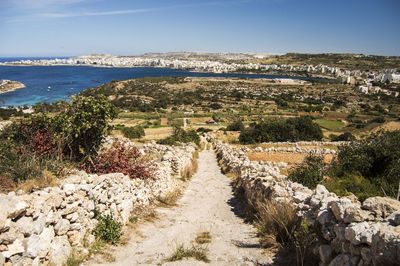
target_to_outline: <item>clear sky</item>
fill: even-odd
[[[321,52],[348,52],[385,55],[400,55],[400,0],[0,0],[0,56],[64,56],[94,53],[108,53],[120,55],[131,55],[150,52],[187,51],[212,52],[246,52],[269,53],[304,52],[316,53]]]

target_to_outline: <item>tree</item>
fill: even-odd
[[[75,96],[67,107],[65,112],[57,116],[55,121],[59,137],[64,141],[64,153],[68,155],[70,159],[81,160],[86,157],[89,158],[97,154],[99,148],[106,135],[110,132],[111,128],[108,123],[108,121],[116,117],[116,113],[112,104],[103,96]]]

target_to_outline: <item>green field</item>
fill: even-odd
[[[318,119],[314,121],[323,128],[332,131],[340,131],[345,125],[346,124],[339,120],[337,120],[336,120]]]

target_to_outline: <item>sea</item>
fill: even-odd
[[[7,79],[22,82],[27,87],[11,92],[0,94],[0,107],[4,108],[7,107],[30,106],[35,104],[44,102],[49,103],[61,100],[67,100],[72,96],[88,88],[96,87],[114,80],[121,80],[145,77],[160,77],[164,76],[187,77],[228,77],[251,78],[284,78],[305,79],[300,77],[260,74],[220,73],[203,73],[168,68],[146,67],[119,68],[83,66],[0,66],[0,79]],[[0,62],[13,61],[24,59],[52,59],[50,58],[0,58]]]

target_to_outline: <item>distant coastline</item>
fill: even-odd
[[[26,87],[24,84],[18,81],[6,80],[0,80],[0,94],[6,93],[18,90]]]

